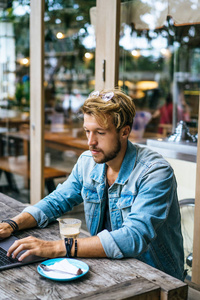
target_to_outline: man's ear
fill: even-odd
[[[122,130],[122,136],[124,137],[128,137],[130,133],[130,127],[131,126],[127,125],[123,127]]]

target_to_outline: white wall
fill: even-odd
[[[178,196],[179,200],[181,200],[187,198],[195,198],[196,177],[196,163],[176,159],[166,158],[165,158],[171,165],[174,170],[177,181],[178,186],[177,190],[178,192]]]

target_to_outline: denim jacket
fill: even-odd
[[[86,151],[80,156],[69,177],[64,183],[57,186],[56,190],[32,207],[28,207],[24,210],[32,215],[36,220],[39,227],[43,227],[74,207],[84,201],[84,207],[86,223],[91,235],[98,235],[102,244],[107,257],[119,259],[125,257],[134,257],[183,281],[184,270],[183,265],[184,259],[179,206],[177,196],[177,187],[175,177],[172,168],[164,158],[157,153],[145,147],[141,147],[128,141],[127,149],[118,177],[114,183],[108,190],[109,208],[112,231],[102,230],[104,212],[105,208],[106,190],[106,164],[98,164],[94,162],[90,151]]]

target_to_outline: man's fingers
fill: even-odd
[[[30,242],[29,244],[30,238],[30,237],[22,239],[21,239],[14,242],[8,250],[7,255],[7,256],[11,256],[11,254],[14,259],[22,250],[26,250],[30,248]]]
[[[21,254],[20,257],[19,256],[18,260],[21,261],[33,253],[32,252],[31,250],[25,250],[27,251],[23,252],[22,256]]]
[[[16,258],[19,253],[24,250],[28,249],[26,244],[22,244],[18,246],[12,253],[12,257],[15,258]]]
[[[11,255],[16,248],[17,248],[17,244],[16,241],[15,241],[8,250],[7,252],[7,256],[11,256]]]

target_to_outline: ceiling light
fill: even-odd
[[[58,32],[56,35],[57,38],[59,39],[63,39],[65,37],[63,33],[62,32]]]
[[[138,50],[132,50],[131,54],[135,57],[139,57],[140,55],[140,51]]]

